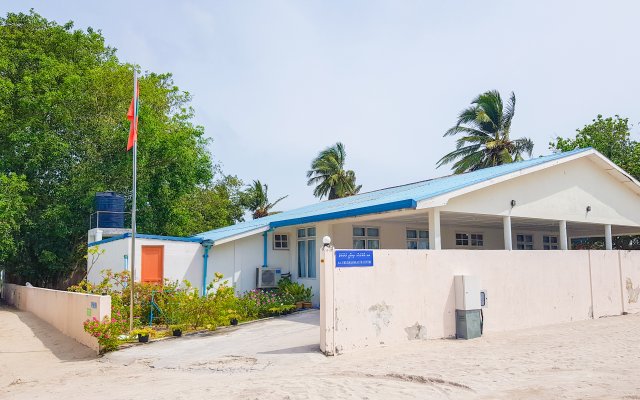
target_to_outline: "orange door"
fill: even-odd
[[[141,273],[142,282],[161,283],[163,282],[163,254],[164,246],[142,246],[141,259],[142,262]]]

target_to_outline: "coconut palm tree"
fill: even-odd
[[[268,195],[268,185],[262,183],[258,180],[254,180],[252,185],[249,186],[246,191],[241,194],[241,205],[252,212],[253,219],[256,219],[279,213],[280,212],[270,211],[279,202],[288,196],[284,196],[271,203],[269,202]]]
[[[323,150],[319,154],[311,163],[311,170],[307,171],[308,185],[316,185],[314,192],[314,196],[321,198],[327,195],[329,200],[354,195],[360,191],[361,185],[356,185],[356,177],[354,171],[344,169],[346,157],[345,149],[343,144],[339,142],[334,145]]]
[[[509,100],[504,108],[500,93],[494,90],[483,93],[473,100],[471,106],[461,112],[456,125],[447,131],[443,136],[452,136],[461,134],[456,143],[456,149],[443,157],[437,162],[437,167],[453,162],[453,171],[457,174],[512,162],[522,160],[525,153],[530,157],[534,145],[530,138],[510,139],[511,124],[515,110],[516,95],[512,92]]]

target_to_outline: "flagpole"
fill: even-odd
[[[130,331],[133,330],[134,291],[135,274],[136,234],[136,226],[137,176],[137,117],[138,113],[137,88],[137,72],[134,67],[133,89],[134,119],[133,123],[136,130],[134,138],[133,149],[133,174],[132,197],[132,217],[131,226],[132,230],[131,241],[131,259],[130,300],[130,313],[129,317],[130,323]]]

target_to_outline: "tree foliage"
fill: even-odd
[[[356,179],[355,172],[351,170],[345,170],[346,152],[344,145],[339,142],[334,145],[320,152],[318,156],[312,161],[311,168],[307,173],[308,182],[308,186],[316,185],[314,192],[314,196],[321,198],[327,196],[329,200],[339,198],[355,195],[360,191],[362,186],[356,184]]]
[[[4,262],[16,254],[21,243],[19,236],[21,225],[26,213],[27,205],[24,195],[27,190],[27,185],[24,176],[18,176],[14,174],[5,175],[0,173],[0,262]]]
[[[523,160],[523,154],[531,155],[533,148],[533,142],[528,138],[511,139],[511,124],[514,116],[516,99],[513,91],[506,105],[504,105],[499,92],[494,90],[483,93],[472,101],[472,105],[461,112],[456,125],[448,130],[443,136],[463,135],[456,140],[456,149],[442,157],[437,163],[437,167],[453,162],[453,169],[456,174]]]
[[[254,180],[252,185],[249,186],[241,195],[241,204],[247,209],[252,212],[253,219],[261,218],[278,213],[272,210],[278,203],[288,196],[279,197],[275,202],[270,202],[268,196],[268,185],[262,183],[258,180]]]
[[[125,152],[128,132],[126,113],[131,98],[133,66],[119,61],[113,48],[107,46],[101,33],[90,28],[85,31],[75,30],[71,22],[59,26],[32,11],[27,14],[10,13],[0,20],[0,174],[23,175],[28,188],[25,195],[31,199],[20,227],[20,245],[17,253],[1,264],[13,275],[36,284],[52,286],[67,276],[73,266],[81,266],[86,249],[86,233],[94,195],[98,191],[111,190],[125,194],[130,201],[132,171],[131,152]],[[213,223],[206,230],[231,223],[238,215],[232,211],[224,216],[203,217],[201,213],[208,211],[206,206],[188,208],[203,199],[208,206],[217,201],[226,206],[224,189],[213,181],[213,165],[203,128],[192,123],[193,111],[189,105],[191,96],[174,85],[171,75],[146,72],[140,76],[140,111],[138,169],[138,227],[141,232],[172,235],[194,233],[206,223]],[[193,216],[201,222],[189,221]]]
[[[640,143],[631,139],[631,130],[628,118],[620,118],[617,114],[613,117],[604,118],[599,114],[596,119],[593,119],[591,124],[586,125],[581,129],[576,130],[576,136],[573,138],[566,138],[558,137],[549,144],[550,149],[558,151],[568,151],[580,148],[592,147],[597,150],[633,176],[637,179],[640,179]]]

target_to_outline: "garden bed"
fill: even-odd
[[[293,282],[288,278],[283,278],[277,288],[252,290],[236,296],[234,288],[227,286],[221,274],[217,273],[203,295],[187,281],[177,282],[164,281],[163,285],[144,283],[134,285],[134,330],[129,332],[129,307],[131,296],[129,286],[129,272],[113,273],[107,269],[103,273],[104,280],[98,285],[93,285],[85,281],[68,289],[75,292],[109,294],[112,300],[112,318],[101,321],[94,319],[85,321],[85,330],[97,338],[103,352],[119,349],[122,345],[129,346],[135,341],[137,335],[139,340],[157,340],[169,338],[174,330],[179,334],[189,335],[205,332],[213,332],[223,327],[233,327],[255,321],[298,312],[298,307],[303,304],[310,306],[312,292],[310,287]]]

